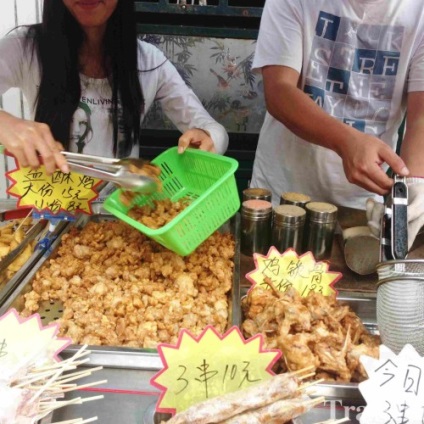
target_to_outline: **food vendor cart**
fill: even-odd
[[[107,383],[84,391],[104,394],[104,400],[81,406],[75,405],[60,409],[51,416],[43,420],[42,424],[70,419],[80,416],[97,416],[100,423],[138,423],[142,424],[159,423],[161,419],[167,419],[165,415],[155,417],[155,407],[160,393],[149,381],[163,366],[161,359],[155,349],[130,348],[91,345],[89,367],[103,366],[102,370],[81,383],[90,382],[92,378],[99,380],[107,379]],[[228,6],[226,1],[217,0],[213,6],[192,6],[187,3],[172,4],[161,0],[158,4],[140,1],[137,5],[137,10],[145,21],[140,23],[140,30],[148,34],[156,34],[159,30],[174,35],[188,30],[176,24],[190,22],[200,16],[211,18],[212,25],[194,30],[192,36],[241,39],[250,41],[255,37],[260,16],[260,7],[251,7],[240,1],[236,7]],[[363,276],[354,273],[346,266],[340,232],[334,240],[330,265],[330,270],[341,272],[344,276],[337,284],[338,298],[348,303],[372,334],[377,332],[376,317],[376,273]],[[366,405],[355,383],[320,383],[316,388],[316,394],[326,396],[326,402],[294,422],[298,424],[311,424],[323,420],[349,417],[353,423],[358,422],[358,416]],[[40,250],[9,285],[0,305],[0,316],[11,308],[23,309],[23,295],[29,292],[32,279],[60,245],[63,237],[74,225],[83,227],[88,221],[115,219],[100,213],[91,218],[83,217],[75,223],[66,223],[55,236],[51,243]],[[237,213],[227,224],[226,229],[235,236],[234,270],[231,290],[228,295],[230,310],[230,324],[240,326],[242,318],[241,301],[251,284],[244,276],[254,268],[253,258],[240,254],[240,217]],[[243,126],[248,124],[240,117],[240,103],[234,102],[233,109],[225,116],[232,116],[233,124],[237,127],[232,135],[228,155],[238,158],[242,165],[237,174],[239,187],[244,188],[255,146],[256,133],[243,133]],[[175,132],[158,128],[146,128],[145,133],[154,145],[142,147],[141,155],[147,158],[156,156],[159,150],[175,143]],[[341,229],[366,225],[365,212],[340,208],[338,218]],[[58,318],[64,312],[59,303],[45,304],[39,312],[45,323]],[[163,26],[160,18],[167,14],[176,18],[174,25]],[[77,350],[78,346],[70,346],[63,352],[63,358],[70,356]],[[244,145],[250,146],[250,150],[243,150],[236,144],[243,139]],[[229,29],[229,19],[239,22]],[[215,25],[220,20],[226,21],[222,27]]]

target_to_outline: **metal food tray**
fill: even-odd
[[[365,405],[365,401],[358,388],[358,383],[320,383],[313,386],[314,390],[314,397],[324,396],[328,402],[328,409],[335,406],[331,406],[331,401],[335,401],[339,402],[339,406],[346,405]],[[347,303],[358,316],[371,334],[378,334],[378,329],[376,319],[376,295],[369,293],[356,293],[339,292],[336,298],[342,302]],[[241,291],[242,298],[246,295],[249,288],[242,286]],[[240,310],[240,316],[242,320],[242,313]]]
[[[10,279],[3,283],[0,283],[0,306],[5,304],[11,294],[16,288],[21,280],[25,277],[42,255],[48,246],[49,240],[53,240],[63,230],[65,226],[64,224],[59,224],[52,233],[47,235],[48,229],[48,221],[31,218],[34,225],[39,225],[34,240],[36,244],[33,252],[24,264]],[[0,221],[0,227],[15,220],[14,218],[9,220]],[[38,243],[45,237],[47,242],[42,245]],[[23,242],[25,242],[24,238]]]
[[[91,352],[89,366],[102,366],[106,368],[119,368],[156,371],[162,369],[162,362],[156,349],[103,346],[93,346],[87,347]],[[52,244],[50,249],[46,252],[42,256],[28,272],[13,292],[0,307],[0,315],[4,314],[9,308],[15,308],[18,312],[24,309],[24,295],[32,290],[31,282],[36,273],[50,257],[53,257],[60,245],[62,236],[70,231],[72,227],[82,228],[90,221],[98,222],[105,220],[118,220],[112,215],[102,214],[88,216],[84,215],[66,227]],[[218,230],[224,232],[231,232],[235,238],[235,249],[233,279],[233,286],[229,293],[229,327],[240,323],[240,275],[239,261],[240,250],[239,235],[240,217],[236,214]],[[44,325],[48,324],[61,316],[62,311],[60,302],[45,302],[44,310],[37,311]],[[80,349],[81,345],[74,344],[67,347],[60,355],[64,358],[70,357]]]

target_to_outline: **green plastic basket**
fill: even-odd
[[[191,203],[171,221],[159,229],[152,229],[133,219],[127,215],[129,208],[120,201],[121,190],[117,190],[105,200],[104,206],[106,210],[137,229],[167,248],[183,256],[190,254],[205,240],[237,212],[240,206],[240,201],[234,174],[239,165],[235,159],[195,149],[188,149],[182,154],[178,154],[177,146],[167,150],[151,161],[162,169],[160,177],[164,189],[151,195],[140,195],[135,200],[135,204],[140,206],[151,203],[155,200],[169,198],[172,202],[186,196],[192,199]]]

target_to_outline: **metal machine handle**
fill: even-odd
[[[391,241],[391,252],[394,259],[405,259],[408,252],[408,223],[407,218],[408,196],[408,189],[406,183],[406,179],[401,177],[395,176],[395,181],[392,190],[392,198]]]

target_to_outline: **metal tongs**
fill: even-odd
[[[131,158],[117,159],[69,152],[63,151],[62,153],[67,160],[70,169],[83,174],[89,176],[112,182],[125,189],[136,191],[142,194],[150,194],[156,191],[157,184],[154,178],[144,175],[140,175],[130,170],[130,165],[140,169],[147,163],[142,159]]]
[[[400,260],[405,259],[408,253],[408,233],[407,218],[408,196],[408,190],[406,182],[406,178],[395,175],[391,195],[386,202],[381,224],[380,243],[380,262],[384,262],[390,260]]]

